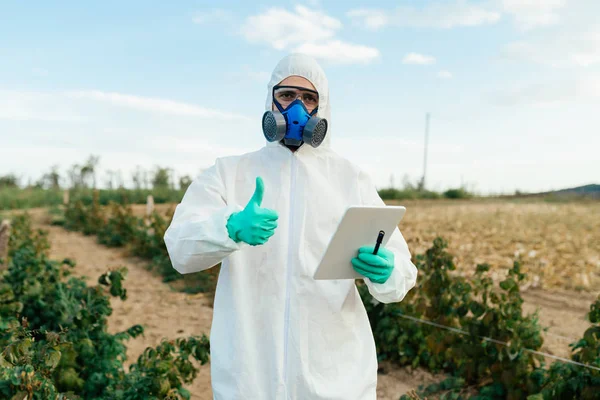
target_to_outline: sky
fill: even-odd
[[[536,192],[600,182],[600,0],[468,0],[328,1],[123,1],[82,2],[78,1],[28,2],[0,0],[0,175],[14,173],[25,182],[38,179],[55,164],[64,176],[68,168],[93,154],[100,157],[100,186],[106,185],[106,170],[121,170],[127,184],[136,166],[149,170],[159,166],[174,168],[175,176],[196,176],[217,158],[257,150],[266,144],[260,126],[270,73],[280,59],[291,52],[302,52],[317,58],[328,76],[332,109],[331,134],[333,149],[368,172],[378,187],[401,186],[404,179],[414,182],[423,176],[425,113],[431,113],[426,187],[435,191],[462,186],[481,194]]]

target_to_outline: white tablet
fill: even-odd
[[[363,278],[353,268],[351,261],[357,254],[359,248],[363,246],[375,245],[380,231],[386,232],[381,245],[385,245],[405,214],[406,208],[402,206],[386,206],[376,207],[354,206],[348,208],[336,230],[314,275],[314,279],[319,280],[350,279]]]

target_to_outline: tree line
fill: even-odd
[[[100,157],[92,154],[82,163],[75,163],[68,168],[65,173],[61,174],[59,165],[52,165],[48,172],[43,173],[37,180],[29,179],[25,184],[22,178],[13,173],[0,175],[0,188],[29,188],[54,190],[65,189],[97,189],[99,184],[103,184],[105,188],[110,189],[126,188],[123,172],[118,169],[105,169],[102,182],[100,178]],[[189,175],[185,175],[176,177],[175,172],[172,168],[157,166],[150,170],[137,166],[131,174],[132,189],[161,189],[184,190],[191,184],[192,179]]]

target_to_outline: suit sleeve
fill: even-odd
[[[176,207],[172,221],[165,233],[164,238],[165,244],[174,269],[183,274],[191,273],[206,270],[216,265],[232,253],[243,247],[244,243],[237,243],[230,238],[227,232],[226,225],[228,219],[232,213],[239,211],[243,208],[236,204],[228,204],[225,195],[225,188],[217,166],[215,165],[196,178],[188,188],[180,204]]]
[[[399,302],[403,299],[410,289],[416,285],[417,271],[415,266],[411,261],[411,256],[406,242],[400,230],[396,227],[385,247],[394,253],[395,264],[391,275],[385,283],[381,284],[372,282],[367,278],[363,278],[371,295],[380,302],[385,303]],[[361,195],[362,205],[369,206],[384,206],[385,204],[379,195],[374,185],[369,177],[363,172],[359,172],[359,187]]]

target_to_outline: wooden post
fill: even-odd
[[[148,195],[147,197],[146,210],[146,216],[149,217],[151,216],[154,210],[154,200],[152,195]]]
[[[65,206],[69,204],[70,198],[69,194],[69,190],[64,190],[63,195],[63,205],[65,205]]]
[[[6,269],[8,265],[7,256],[8,258],[8,244],[10,233],[10,221],[5,220],[0,223],[0,258],[2,261],[0,264],[0,271]]]

